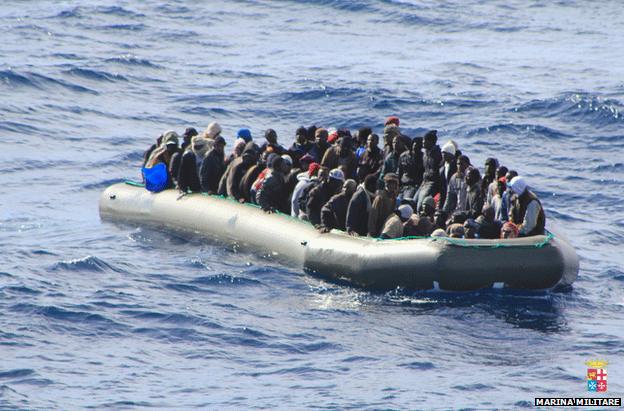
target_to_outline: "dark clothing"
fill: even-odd
[[[376,146],[374,151],[367,150],[362,153],[358,162],[357,179],[359,182],[363,182],[366,177],[370,174],[374,174],[379,170],[383,160],[382,157],[382,151]]]
[[[252,186],[260,174],[267,167],[263,164],[256,164],[251,167],[247,170],[240,183],[239,189],[243,196],[246,202],[256,202],[256,198],[252,198],[251,191]]]
[[[158,146],[156,143],[154,143],[144,152],[143,159],[142,168],[145,167],[152,153]]]
[[[184,151],[184,149],[177,151],[172,155],[171,160],[169,166],[169,172],[175,183],[177,183],[177,178],[179,171],[182,158]]]
[[[267,149],[268,147],[272,147],[274,153],[278,155],[282,155],[286,153],[287,151],[282,145],[278,144],[272,144],[267,141],[266,141],[260,146],[259,153],[260,154],[264,153]]]
[[[408,187],[414,188],[419,187],[422,182],[424,170],[423,161],[421,151],[415,154],[410,151],[405,151],[400,155],[398,165],[398,174],[400,183],[401,191],[404,191]],[[412,191],[412,195],[407,197],[412,197],[414,193]]]
[[[393,213],[396,208],[396,199],[391,197],[386,190],[381,190],[372,203],[368,223],[368,233],[373,237],[379,237],[383,228],[385,222],[389,216]]]
[[[331,146],[329,143],[325,142],[324,144],[314,143],[312,147],[309,152],[309,153],[314,159],[314,161],[320,164],[326,152]]]
[[[436,195],[439,191],[440,179],[440,167],[442,164],[442,156],[439,145],[435,145],[431,150],[425,150],[423,157],[423,164],[424,170],[423,177],[423,181],[430,182],[434,183],[435,191]]]
[[[227,195],[237,200],[244,197],[243,193],[240,190],[240,183],[243,177],[246,172],[252,165],[251,163],[245,163],[243,160],[243,155],[234,159],[230,164],[231,170],[227,177],[226,183]]]
[[[308,219],[315,227],[321,224],[321,209],[334,193],[330,190],[330,186],[329,182],[323,182],[312,189],[309,193],[306,205],[306,211]]]
[[[395,155],[394,151],[386,155],[381,172],[378,179],[378,187],[382,190],[385,186],[383,178],[385,175],[391,173],[398,174],[399,161],[399,157]]]
[[[418,216],[414,215],[404,225],[404,236],[409,237],[411,236],[416,237],[429,237],[436,227],[433,222],[429,217],[422,215]]]
[[[347,210],[349,205],[349,200],[345,192],[342,192],[331,197],[329,201],[321,208],[321,225],[328,229],[337,229],[345,231],[346,227],[345,226]]]
[[[369,194],[365,191],[363,187],[359,187],[351,199],[348,206],[346,218],[346,230],[355,232],[361,236],[366,236],[368,233],[368,221],[371,204],[371,200]]]
[[[271,169],[262,186],[256,195],[257,202],[263,210],[280,211],[284,212],[283,207],[284,200],[283,199],[283,193],[284,183],[282,174]]]
[[[309,153],[312,149],[313,144],[309,142],[303,143],[305,144],[301,144],[294,142],[287,152],[291,157],[293,161],[293,167],[300,167],[299,160],[300,158]]]
[[[467,206],[466,210],[471,218],[475,219],[482,214],[482,210],[484,203],[484,197],[481,188],[480,181],[468,187],[467,198]]]
[[[193,192],[199,192],[201,189],[201,185],[197,169],[195,152],[188,150],[182,155],[177,181],[179,189],[184,192],[190,191]]]
[[[486,239],[496,239],[500,238],[501,222],[496,220],[490,222],[485,220],[484,216],[481,216],[475,220],[479,225],[477,232],[479,238]]]
[[[299,181],[297,177],[303,170],[298,168],[294,168],[285,178],[284,196],[289,205],[295,187]]]
[[[545,213],[540,201],[535,194],[527,189],[521,196],[514,196],[511,214],[513,223],[520,226],[520,236],[526,236],[543,235],[545,232]],[[527,233],[523,226],[525,223],[525,217],[527,213],[527,209],[534,200],[537,204],[537,216],[535,222],[535,227],[528,232]]]
[[[448,192],[448,185],[451,178],[457,171],[457,164],[456,160],[449,163],[448,173],[446,171],[445,162],[442,162],[440,169],[440,193],[439,208],[441,209],[445,203]]]
[[[225,171],[224,156],[224,152],[218,152],[213,148],[204,159],[200,168],[200,173],[201,191],[204,192],[217,193],[220,180]]]
[[[355,155],[352,151],[348,151],[346,156],[343,157],[340,146],[335,146],[327,150],[321,162],[321,166],[326,167],[331,170],[340,167],[345,175],[345,179],[354,178],[356,173],[357,163]]]

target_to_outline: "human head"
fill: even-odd
[[[373,133],[374,134],[370,134],[367,139],[367,147],[372,150],[373,149],[378,147],[379,140],[379,136],[378,135]]]
[[[400,121],[399,117],[395,116],[391,116],[387,118],[384,124],[385,126],[392,125],[390,124],[397,126],[397,127],[400,126]]]
[[[465,179],[466,183],[468,186],[472,186],[477,183],[481,180],[481,176],[479,170],[476,168],[470,168],[467,173]]]
[[[518,176],[518,175],[517,171],[513,170],[509,170],[505,175],[507,183],[509,183],[514,177]]]
[[[497,193],[502,196],[502,194],[506,191],[507,187],[507,182],[505,177],[500,177],[497,181]]]
[[[327,181],[329,178],[329,169],[326,167],[321,166],[318,172],[318,177],[319,181]]]
[[[400,135],[395,135],[392,142],[392,146],[393,150],[397,155],[403,153],[401,152],[405,151],[405,147],[403,141],[403,140]]]
[[[198,133],[196,129],[192,127],[187,127],[189,128],[186,128],[182,136],[184,144],[189,145],[191,141],[192,137],[193,137],[199,134]]]
[[[245,164],[250,164],[254,163],[256,158],[256,154],[255,150],[251,149],[245,149],[242,154],[242,159]]]
[[[243,139],[239,138],[234,142],[233,152],[234,156],[239,157],[245,149],[246,143]]]
[[[246,128],[242,128],[238,130],[237,134],[237,138],[241,138],[242,139],[247,143],[251,142],[252,140],[252,135],[250,130]]]
[[[390,124],[384,127],[384,145],[387,146],[393,145],[392,144],[394,137],[400,135],[400,131],[399,127],[394,124]]]
[[[171,131],[167,131],[163,134],[162,145],[164,145],[168,152],[171,153],[175,152],[178,148],[179,137],[177,133],[174,131],[169,130]]]
[[[400,218],[402,222],[405,222],[410,219],[413,213],[413,209],[410,205],[406,204],[403,204],[398,207],[397,211]]]
[[[517,238],[519,234],[519,230],[518,228],[514,223],[510,222],[505,222],[507,223],[504,223],[501,229],[501,239]]]
[[[365,177],[364,182],[364,188],[371,193],[375,193],[377,189],[378,184],[377,182],[377,178],[374,174],[370,174]]]
[[[384,176],[384,181],[386,190],[390,195],[393,199],[394,198],[398,195],[399,189],[399,180],[397,175],[393,173],[389,173]]]
[[[213,139],[217,136],[221,134],[222,130],[221,126],[216,122],[211,122],[207,127],[203,134],[205,138]]]
[[[457,165],[458,171],[462,174],[464,174],[470,165],[470,159],[465,155],[460,155],[457,159]]]
[[[497,169],[496,174],[496,180],[498,180],[502,177],[505,177],[508,171],[508,168],[504,166],[501,166]]]
[[[330,189],[331,193],[337,193],[341,190],[344,183],[345,179],[343,171],[339,168],[333,168],[329,173],[329,178],[328,182]]]
[[[308,170],[309,166],[313,161],[314,163],[314,158],[308,153],[307,153],[299,159],[299,163],[301,171],[302,170]]]
[[[214,140],[213,149],[218,153],[223,154],[226,143],[225,139],[223,137],[219,135]]]
[[[308,168],[308,176],[310,177],[317,176],[321,167],[320,164],[319,164],[315,162],[311,162]]]
[[[412,142],[412,144],[411,148],[413,153],[416,153],[421,152],[423,145],[423,138],[421,137],[415,137]]]
[[[315,139],[318,145],[319,144],[326,144],[327,142],[328,137],[328,133],[327,129],[323,128],[317,128],[315,132]]]
[[[265,131],[265,138],[268,143],[273,145],[277,144],[277,141],[278,137],[276,131],[273,129],[270,128]]]
[[[203,158],[207,152],[211,149],[213,144],[213,140],[207,138],[202,134],[192,137],[191,142],[191,149],[195,155],[195,156],[199,158]]]
[[[310,125],[306,130],[306,137],[308,141],[313,142],[314,142],[316,138],[316,134],[317,126],[315,125]]]
[[[278,156],[276,157],[275,157],[271,163],[270,168],[272,170],[275,172],[279,172],[281,173],[283,172],[285,160],[282,157]]]
[[[348,153],[351,149],[351,138],[346,136],[340,138],[339,142],[340,146],[340,153],[343,154],[348,154]]]
[[[356,190],[357,186],[357,182],[355,180],[351,179],[347,179],[344,183],[342,189],[348,199],[350,199]]]
[[[373,130],[369,127],[361,127],[358,131],[358,132],[357,138],[358,146],[362,146],[366,145],[369,135],[371,135],[372,131]]]
[[[307,131],[305,127],[301,126],[296,130],[296,142],[299,144],[303,144],[306,142],[307,136]]]
[[[442,154],[445,162],[450,163],[456,158],[456,148],[452,141],[449,141],[443,145],[441,149]]]
[[[484,204],[483,208],[482,209],[482,214],[486,222],[494,222],[495,216],[495,209],[489,204]]]
[[[450,233],[449,237],[454,238],[463,238],[465,233],[465,230],[463,225],[458,223],[455,223],[450,226],[449,227]]]
[[[329,132],[327,140],[328,143],[333,145],[339,139],[339,135],[337,130],[332,130],[334,131]]]
[[[285,154],[280,157],[283,159],[283,163],[282,170],[284,174],[289,174],[292,169],[293,161],[291,157],[287,154]]]
[[[436,145],[437,141],[437,130],[430,130],[424,135],[423,140],[423,146],[426,150],[430,150],[431,149]]]
[[[486,176],[490,176],[494,177],[499,164],[497,159],[495,158],[488,158],[485,160],[485,164],[484,173]]]
[[[513,192],[514,193],[518,195],[522,195],[526,191],[528,186],[524,178],[520,176],[516,176],[510,181],[509,186]]]
[[[422,204],[422,208],[421,213],[422,214],[429,217],[433,217],[435,213],[435,200],[430,196],[426,196]]]

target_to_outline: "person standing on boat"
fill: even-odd
[[[536,195],[528,189],[528,186],[524,178],[520,176],[516,176],[510,181],[509,186],[515,195],[513,201],[511,216],[512,216],[512,222],[519,227],[519,237],[541,235],[545,234],[545,224],[546,220],[544,211],[540,201]]]
[[[265,131],[265,141],[260,147],[260,154],[262,154],[270,147],[272,148],[272,152],[276,153],[277,155],[281,155],[285,153],[286,149],[282,145],[278,143],[278,137],[276,131],[270,128]]]
[[[398,173],[400,184],[400,198],[412,200],[418,187],[419,187],[422,181],[424,171],[422,153],[422,137],[417,137],[411,142],[411,147],[399,155]]]
[[[442,156],[440,148],[437,144],[437,130],[429,130],[423,138],[423,146],[425,150],[423,157],[424,169],[423,182],[414,199],[417,205],[417,214],[421,210],[424,199],[428,196],[434,197],[440,190],[440,169],[442,165]]]
[[[442,208],[446,215],[451,215],[457,211],[465,211],[467,208],[467,195],[468,187],[465,178],[466,171],[470,166],[470,160],[467,155],[462,155],[456,160],[457,170],[448,181],[448,185],[446,199]]]
[[[352,144],[352,136],[344,134],[339,140],[339,144],[335,145],[327,150],[321,162],[321,166],[325,167],[331,170],[335,168],[341,168],[346,178],[354,178],[357,167],[357,161],[351,146]]]
[[[397,174],[389,173],[384,176],[384,182],[385,188],[379,191],[372,204],[368,222],[368,234],[373,237],[378,237],[381,233],[381,231],[386,220],[396,208],[396,201],[399,191],[399,182]]]
[[[208,153],[202,163],[200,170],[200,177],[201,191],[210,194],[215,194],[218,190],[219,182],[225,170],[225,162],[224,149],[226,144],[225,139],[219,135],[214,139],[213,148]]]
[[[349,203],[356,189],[357,185],[356,181],[352,179],[345,180],[345,182],[340,193],[333,196],[330,199],[321,209],[321,231],[325,233],[335,229],[346,231],[346,216]]]
[[[323,128],[317,128],[315,132],[315,139],[311,149],[310,149],[309,153],[313,158],[315,162],[320,164],[326,152],[331,146],[328,142],[328,133],[327,129]]]
[[[319,227],[321,223],[321,209],[333,195],[339,193],[342,188],[345,179],[343,171],[336,167],[329,172],[329,178],[325,181],[323,181],[311,190],[308,197],[306,205],[306,211],[308,219],[315,227]]]
[[[357,143],[357,147],[355,151],[356,159],[358,162],[364,152],[366,151],[368,138],[372,133],[372,129],[369,127],[361,127],[357,132],[357,137],[356,139]]]
[[[346,218],[346,230],[349,235],[360,236],[366,236],[368,233],[368,220],[377,187],[377,177],[373,174],[368,174],[363,183],[359,185],[348,206]]]
[[[296,167],[299,167],[299,159],[309,152],[311,151],[313,144],[307,140],[307,131],[305,127],[301,126],[296,130],[296,139],[288,151],[288,153],[291,157]]]
[[[395,135],[392,140],[392,147],[390,152],[385,156],[383,166],[380,174],[378,183],[380,188],[384,188],[384,176],[389,173],[398,174],[399,162],[400,156],[407,150],[400,135]]]
[[[378,146],[379,140],[379,136],[376,134],[370,134],[367,139],[367,148],[361,155],[358,162],[357,175],[357,181],[363,182],[367,176],[372,174],[376,176],[383,162],[382,151]],[[376,187],[373,191],[376,191]]]
[[[440,171],[440,196],[437,208],[442,209],[446,201],[448,185],[452,177],[457,171],[457,159],[459,156],[457,153],[457,142],[450,140],[443,145],[441,150],[443,161]]]

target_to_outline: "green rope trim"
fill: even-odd
[[[509,243],[501,241],[493,244],[481,244],[469,243],[468,239],[445,237],[441,237],[409,236],[391,239],[374,238],[375,241],[399,241],[415,239],[427,239],[435,241],[445,241],[450,244],[456,246],[475,248],[498,248],[521,247],[529,247],[542,248],[551,242],[556,237],[551,232],[547,232],[545,239],[537,243],[525,245]]]
[[[145,184],[129,180],[127,180],[126,179],[125,184],[136,187],[145,187]]]

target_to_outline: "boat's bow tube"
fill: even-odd
[[[380,240],[352,237],[340,232],[321,234],[309,224],[283,215],[267,214],[258,208],[215,196],[195,194],[181,196],[176,190],[169,190],[156,194],[130,184],[115,184],[104,191],[100,200],[100,213],[103,219],[126,222],[220,239],[272,253],[301,265],[307,270],[328,278],[344,280],[363,287],[379,289],[402,287],[413,289],[471,290],[495,286],[525,289],[547,289],[559,284],[571,284],[578,274],[579,260],[573,248],[564,241],[551,235],[509,240],[462,240],[442,238],[430,238],[395,240]]]

